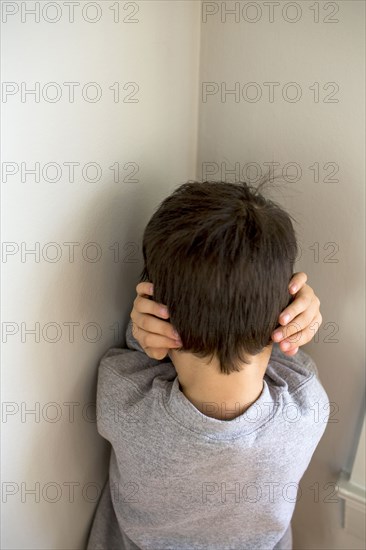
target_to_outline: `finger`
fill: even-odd
[[[289,290],[291,294],[294,294],[304,286],[307,280],[307,275],[303,272],[300,272],[293,274],[289,284]]]
[[[281,313],[279,317],[279,322],[281,325],[285,325],[295,318],[300,314],[306,310],[311,304],[313,300],[317,300],[319,306],[321,301],[316,297],[312,288],[306,284],[304,287],[299,290],[293,302],[288,305]]]
[[[153,295],[153,284],[147,281],[143,282],[141,282],[137,284],[136,289],[136,293],[139,295]]]
[[[279,345],[281,350],[285,352],[289,351],[302,346],[311,341],[318,330],[322,322],[322,316],[318,312],[309,325],[307,326],[299,332],[294,334],[290,337],[282,341]]]
[[[138,295],[135,299],[133,304],[133,308],[140,313],[144,313],[157,316],[158,317],[169,318],[169,314],[168,310],[166,306],[158,303],[153,300],[151,300],[140,295]]]
[[[155,336],[162,336],[170,340],[177,341],[180,343],[179,335],[175,330],[172,324],[166,321],[161,320],[156,317],[143,313],[142,314],[135,310],[130,315],[133,325],[134,336],[138,335],[138,339],[140,340],[140,334],[151,333]]]
[[[141,346],[145,349],[165,349],[167,354],[169,349],[176,349],[182,346],[182,344],[168,337],[138,328],[139,341]]]
[[[135,300],[137,304],[141,303],[143,307],[149,310],[143,312],[154,314],[160,316],[169,317],[169,313],[167,309],[166,305],[157,303],[157,302],[148,298],[146,300],[145,296],[152,296],[154,288],[152,283],[148,282],[140,282],[136,287],[137,296]]]
[[[160,349],[154,348],[148,348],[144,349],[145,353],[150,357],[154,359],[161,360],[165,358],[167,354],[168,350],[164,348]]]
[[[315,295],[313,300],[303,313],[297,316],[293,319],[287,324],[282,327],[276,328],[272,335],[272,339],[277,342],[279,342],[306,328],[312,322],[314,318],[319,312],[319,306],[320,302]]]

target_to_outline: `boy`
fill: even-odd
[[[100,364],[98,382],[98,432],[112,444],[109,476],[96,512],[88,543],[88,550],[192,550],[292,549],[291,520],[298,494],[298,485],[324,432],[329,413],[328,397],[317,376],[317,369],[310,357],[300,350],[295,357],[286,357],[270,339],[280,313],[290,302],[288,286],[297,252],[295,233],[289,215],[279,206],[263,197],[259,190],[242,183],[194,182],[181,185],[159,206],[146,227],[143,238],[144,269],[140,278],[154,283],[154,300],[167,305],[171,323],[180,335],[183,347],[169,352],[169,360],[160,361],[147,357],[133,337],[130,322],[127,331],[127,350],[114,348],[106,353]]]

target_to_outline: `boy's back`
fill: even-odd
[[[291,548],[290,522],[296,502],[301,496],[298,484],[325,429],[329,414],[329,399],[317,376],[317,370],[309,356],[300,351],[293,357],[286,357],[275,344],[265,375],[262,394],[243,414],[230,421],[219,420],[202,414],[181,392],[173,363],[154,360],[145,355],[132,335],[130,322],[127,333],[127,344],[130,350],[112,348],[102,359],[99,369],[97,402],[98,432],[112,444],[109,476],[94,518],[87,549],[130,550],[142,549],[151,550],[227,550]]]

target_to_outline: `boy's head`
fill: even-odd
[[[240,370],[239,363],[249,363],[249,356],[259,354],[271,341],[271,334],[278,324],[279,314],[291,300],[288,287],[297,253],[296,237],[290,217],[280,206],[265,198],[257,189],[245,183],[206,182],[188,182],[180,186],[160,204],[145,228],[143,239],[144,268],[140,276],[140,281],[151,281],[154,285],[154,300],[167,306],[170,314],[170,321],[179,334],[185,351],[197,354],[201,358],[216,354],[219,359],[221,372],[227,374]]]

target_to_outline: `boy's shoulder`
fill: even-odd
[[[320,380],[318,369],[315,362],[307,353],[300,349],[294,356],[287,356],[282,352],[277,343],[272,347],[272,352],[265,376],[268,384],[275,388],[281,393],[287,395],[290,400],[299,403],[303,407],[312,406],[314,402],[323,403],[326,408],[329,399]]]
[[[277,365],[282,365],[287,368],[293,368],[295,372],[304,377],[310,377],[314,375],[319,378],[318,370],[313,358],[301,349],[293,356],[288,356],[282,352],[278,344],[274,343],[272,349],[270,359],[270,363],[273,363]]]
[[[159,374],[165,374],[167,379],[175,378],[176,374],[175,368],[168,357],[163,360],[153,359],[146,355],[142,350],[116,347],[112,347],[105,352],[100,361],[99,367],[99,371],[106,371],[118,377],[137,381],[146,380],[150,381]],[[319,381],[319,375],[317,367],[313,359],[301,349],[293,356],[288,356],[283,353],[277,344],[274,344],[266,372],[266,377],[270,379],[273,383],[281,386],[285,384],[289,391],[294,391],[312,379]]]
[[[154,378],[158,377],[162,379],[171,380],[175,378],[176,372],[172,364],[168,362],[151,358],[143,352],[124,348],[113,347],[107,350],[100,360],[98,371],[98,384],[100,385],[104,382],[114,383],[113,384],[117,390],[118,387],[127,389],[126,384],[130,385],[130,390],[134,389],[140,393],[145,393],[151,386]]]

